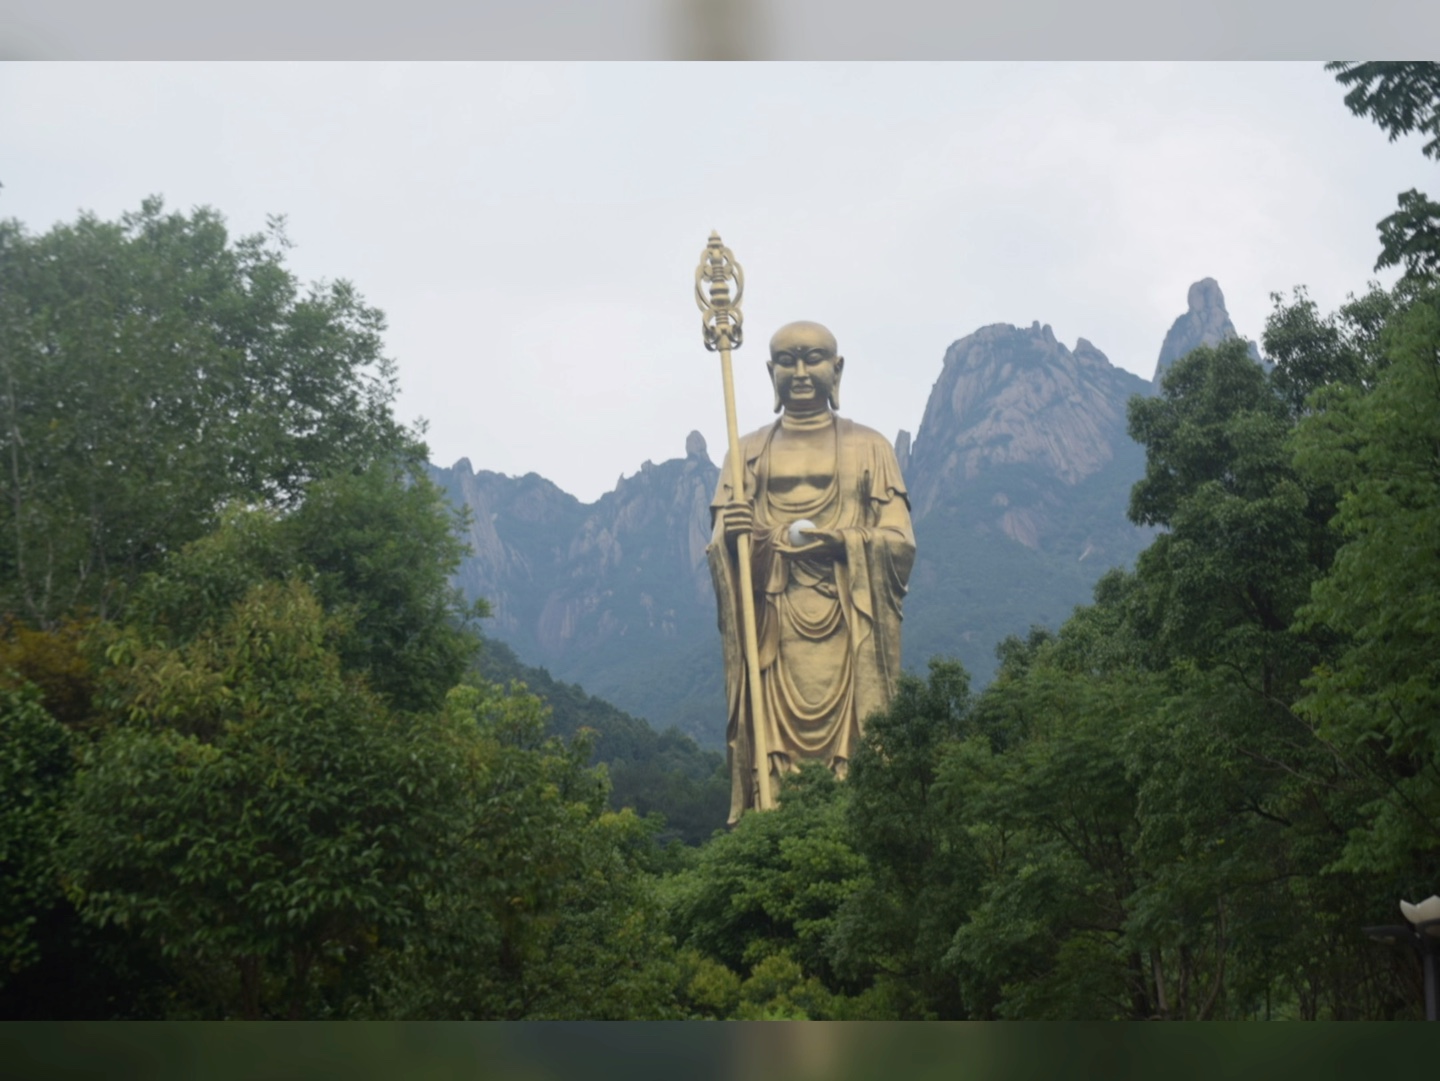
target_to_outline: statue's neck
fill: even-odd
[[[780,422],[783,429],[791,431],[813,431],[825,429],[833,425],[835,418],[835,414],[828,408],[800,414],[786,409],[781,415]]]

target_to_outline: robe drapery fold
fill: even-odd
[[[770,449],[781,421],[743,437],[746,499],[756,509],[752,556],[761,682],[770,770],[780,773],[804,760],[819,760],[841,773],[857,747],[865,718],[890,704],[900,670],[901,606],[916,551],[908,498],[892,446],[877,431],[835,416],[835,478],[826,491],[802,503],[770,490]],[[732,500],[728,454],[711,504],[713,533],[707,552],[717,599],[718,624],[723,642],[728,709],[727,741],[732,782],[731,824],[755,804],[759,764],[754,759],[736,556],[724,541],[720,510]],[[790,525],[803,518],[844,538],[844,559],[794,551],[786,538]]]

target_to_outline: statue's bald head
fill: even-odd
[[[783,409],[798,414],[813,412],[826,407],[839,408],[838,390],[845,359],[839,356],[836,338],[824,325],[809,321],[800,321],[783,325],[771,338],[769,368],[775,391],[775,411]]]
[[[799,347],[812,348],[819,346],[826,348],[833,354],[838,353],[838,344],[830,330],[820,323],[809,321],[795,321],[787,324],[778,329],[770,340],[769,347],[772,357],[777,353]]]

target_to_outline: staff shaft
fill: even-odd
[[[752,745],[756,761],[758,809],[767,810],[774,806],[769,774],[769,761],[763,696],[761,684],[752,564],[751,534],[743,533],[736,538],[746,670],[752,730]],[[731,359],[728,335],[721,333],[720,345],[731,468],[732,500],[740,501],[745,499],[745,466],[737,423]]]

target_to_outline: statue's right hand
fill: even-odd
[[[729,545],[734,546],[739,535],[752,535],[754,527],[754,510],[748,502],[731,502],[723,507],[721,513],[725,542]]]

